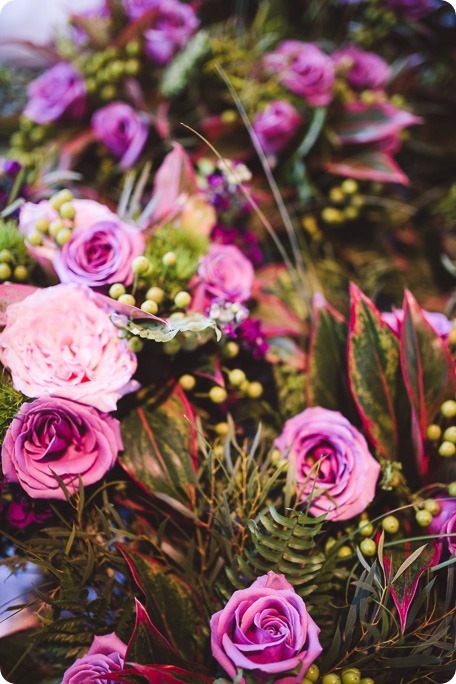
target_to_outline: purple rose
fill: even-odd
[[[53,473],[60,477],[71,494],[78,490],[80,476],[85,486],[100,480],[115,463],[119,451],[123,449],[119,421],[108,414],[100,412],[95,408],[65,399],[50,396],[40,398],[30,403],[24,403],[7,430],[2,448],[2,468],[5,479],[10,482],[18,482],[31,498],[65,499],[64,493]]]
[[[325,106],[332,100],[332,89],[335,78],[334,66],[332,60],[314,44],[291,40],[285,40],[274,51],[264,56],[264,65],[267,70],[277,75],[280,82],[293,93],[306,98],[311,106]]]
[[[64,673],[63,679],[61,684],[85,684],[88,682],[93,682],[97,684],[108,684],[112,681],[108,674],[120,672],[123,668],[127,649],[127,645],[119,639],[115,633],[111,633],[103,636],[95,636],[92,644],[86,655],[76,660],[72,666]]]
[[[423,317],[433,329],[435,333],[443,339],[446,339],[453,327],[453,322],[447,318],[444,314],[436,312],[431,312],[424,310],[422,310]],[[381,316],[383,320],[392,330],[397,336],[404,316],[403,309],[392,308],[394,309],[390,312],[382,312]]]
[[[286,101],[282,100],[276,100],[268,104],[263,111],[257,114],[253,121],[253,128],[264,151],[268,154],[274,154],[280,152],[294,137],[302,121],[295,107]]]
[[[407,18],[414,19],[419,19],[425,16],[436,8],[436,3],[432,0],[385,0],[385,4],[399,14],[400,14]]]
[[[114,283],[122,283],[128,286],[133,282],[132,259],[144,253],[145,241],[143,235],[136,229],[122,222],[113,216],[112,220],[107,219],[99,221],[88,227],[76,228],[70,239],[60,250],[55,252],[53,260],[53,265],[61,283],[68,283],[72,282],[87,285],[94,288],[104,288]]]
[[[177,52],[183,48],[198,27],[199,22],[192,7],[177,0],[159,0],[156,5],[156,12],[152,20],[152,26],[144,34],[146,40],[145,49],[147,55],[161,66],[168,64]]]
[[[201,259],[198,271],[205,293],[209,295],[211,299],[215,297],[232,302],[243,302],[251,297],[254,278],[254,270],[251,263],[235,245],[211,244],[207,255]]]
[[[151,10],[159,4],[162,0],[122,0],[124,10],[127,16],[132,20],[138,19],[147,12]]]
[[[72,64],[65,62],[60,62],[30,83],[28,87],[28,101],[24,110],[24,115],[36,123],[45,124],[58,120],[64,116],[70,119],[79,119],[84,115],[86,107],[86,89],[84,80],[80,73]]]
[[[334,53],[332,57],[336,65],[340,66],[345,75],[350,86],[356,90],[361,90],[368,89],[377,90],[384,87],[390,75],[390,70],[389,66],[380,56],[375,53],[366,51],[354,45],[342,49]]]
[[[377,480],[380,472],[380,466],[370,453],[365,438],[341,413],[317,407],[307,409],[286,422],[282,433],[275,441],[275,445],[284,456],[295,463],[299,499],[304,502],[311,498],[310,512],[316,516],[326,513],[328,520],[347,520],[363,512],[374,497]]]
[[[127,169],[135,163],[142,151],[148,136],[148,125],[143,115],[139,114],[128,104],[121,102],[113,102],[98,110],[94,113],[91,124],[96,139],[103,143],[120,161],[119,165],[121,169]]]
[[[308,613],[304,602],[284,576],[271,571],[259,578],[247,589],[235,591],[224,608],[211,617],[211,638],[212,654],[230,677],[235,678],[237,668],[241,668],[245,672],[251,672],[260,679],[268,679],[299,668],[299,674],[274,679],[275,684],[300,684],[305,672],[322,651],[318,636],[320,630]],[[240,684],[245,684],[245,679],[241,678]]]
[[[448,535],[453,535],[451,536],[446,536],[442,539],[448,544],[449,553],[456,556],[456,498],[450,498],[443,496],[437,496],[436,499],[439,503],[441,507],[440,511],[433,519],[428,528],[428,530],[431,534]]]

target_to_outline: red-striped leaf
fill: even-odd
[[[385,183],[399,183],[403,185],[409,185],[409,179],[399,167],[390,154],[372,147],[356,152],[352,152],[345,157],[328,162],[323,166],[328,172],[346,177],[354,178],[360,180],[370,180]]]

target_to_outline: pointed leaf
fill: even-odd
[[[383,322],[373,303],[352,283],[351,288],[351,310],[348,349],[348,358],[350,389],[364,427],[375,447],[388,460],[397,460],[399,449],[399,432],[395,406],[400,398],[402,380],[400,376],[399,349],[399,342],[387,324]]]
[[[189,506],[193,500],[196,478],[192,456],[196,456],[196,435],[193,426],[194,420],[193,411],[180,387],[176,386],[171,393],[159,403],[148,401],[138,406],[133,406],[121,423],[124,451],[119,460],[125,471],[147,492],[151,494],[163,495]]]
[[[154,625],[145,609],[140,602],[136,600],[136,620],[135,627],[127,648],[126,660],[143,664],[161,663],[166,664],[174,664],[181,663],[182,659],[177,652]]]
[[[199,627],[199,620],[190,588],[186,583],[153,559],[123,545],[118,545],[138,586],[146,597],[146,603],[149,616],[155,626],[169,643],[172,649],[186,658],[195,658],[195,640]],[[175,659],[172,664],[178,664]],[[151,660],[145,662],[150,664]]]
[[[374,147],[371,147],[358,152],[352,152],[345,157],[340,159],[335,159],[325,164],[324,168],[330,173],[360,180],[368,180],[380,182],[399,183],[405,185],[409,185],[409,179],[395,162],[391,155]]]
[[[134,663],[129,663],[128,667],[133,669],[128,669],[119,675],[125,674],[129,675],[136,674],[141,674],[141,683],[146,682],[150,684],[180,684],[183,682],[187,684],[211,684],[214,680],[200,673],[191,672],[182,668],[171,665],[142,665]]]
[[[414,598],[420,577],[429,569],[438,563],[441,555],[441,545],[433,542],[420,547],[413,546],[410,542],[406,542],[403,547],[394,547],[384,550],[383,559],[387,579],[391,584],[391,595],[398,611],[399,615],[402,633],[405,631],[408,612]]]
[[[422,120],[409,112],[399,109],[388,103],[382,103],[368,104],[357,101],[345,105],[343,113],[336,122],[335,129],[336,135],[341,143],[364,143],[377,142],[396,134],[404,128],[421,122]]]
[[[431,422],[443,401],[454,397],[456,388],[454,363],[446,345],[425,318],[422,310],[411,293],[407,290],[404,300],[404,315],[401,327],[400,356],[403,374],[410,401],[418,419],[421,435],[424,439],[426,432],[426,426]]]

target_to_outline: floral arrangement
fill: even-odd
[[[444,162],[420,166],[437,134],[420,90],[427,79],[447,78],[445,49],[426,73],[426,53],[455,33],[449,11],[430,2],[330,3],[318,13],[317,3],[298,3],[290,10],[265,3],[254,12],[226,17],[223,10],[171,0],[109,0],[86,14],[73,15],[68,30],[55,44],[55,64],[32,80],[0,177],[0,441],[0,569],[29,583],[5,600],[0,625],[0,670],[10,683],[67,684],[122,682],[164,684],[368,684],[446,682],[454,675],[454,579],[456,548],[456,331],[448,283],[454,268],[450,240],[456,205],[451,180],[436,180]],[[439,235],[440,272],[421,271],[415,252],[430,215]],[[371,261],[382,221],[388,264]],[[432,209],[419,205],[425,182],[432,186]],[[414,40],[418,53],[396,42],[401,32]],[[454,103],[443,100],[436,119],[448,117]],[[368,248],[359,239],[365,227],[373,228]]]

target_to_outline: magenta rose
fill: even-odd
[[[59,476],[71,495],[78,490],[80,475],[83,485],[89,485],[100,480],[115,463],[119,452],[123,447],[120,432],[120,423],[115,418],[92,407],[59,397],[42,397],[30,403],[24,403],[8,428],[2,448],[2,468],[5,479],[10,482],[18,482],[31,498],[38,499],[48,498],[65,500],[65,495],[53,473]]]
[[[142,151],[148,136],[148,125],[144,115],[136,111],[128,104],[121,102],[112,102],[94,113],[91,123],[95,137],[106,146],[113,155],[120,159],[119,165],[121,169],[127,169],[135,163]]]
[[[211,244],[207,255],[202,258],[199,265],[198,274],[206,292],[212,298],[217,297],[232,302],[243,302],[251,297],[254,278],[254,270],[252,264],[242,253],[239,248],[234,245]]]
[[[151,28],[145,31],[144,36],[146,41],[145,46],[146,53],[153,61],[162,66],[168,64],[177,52],[183,48],[198,27],[199,22],[192,7],[177,0],[161,0],[155,5],[156,12],[152,20]]]
[[[131,379],[136,370],[137,363],[135,354],[130,351],[126,341],[118,338],[117,331],[109,318],[109,312],[100,303],[100,298],[88,288],[73,284],[62,284],[34,292],[23,300],[9,306],[6,312],[6,325],[0,337],[0,361],[10,370],[15,388],[30,397],[46,396],[51,394],[94,406],[102,411],[114,411],[119,397],[138,388],[138,384]]]
[[[311,106],[325,106],[332,100],[332,90],[335,78],[334,66],[332,60],[319,48],[314,44],[291,40],[285,40],[273,52],[267,53],[264,57],[264,65],[267,70],[277,75],[280,82],[293,93],[306,98]]]
[[[279,152],[292,140],[301,124],[302,120],[295,107],[286,101],[282,100],[276,100],[268,104],[263,111],[257,114],[253,121],[253,128],[264,151],[268,154],[274,154]]]
[[[436,499],[441,507],[440,511],[433,519],[428,528],[428,531],[432,534],[442,535],[442,539],[448,546],[449,551],[451,554],[456,556],[456,498],[451,498],[443,496],[437,496]]]
[[[310,513],[316,516],[326,513],[328,520],[347,520],[361,513],[373,499],[380,470],[380,466],[370,453],[365,438],[341,413],[317,407],[307,409],[286,422],[281,435],[273,442],[286,459],[292,460],[295,465],[299,499],[304,503],[311,497]]]
[[[390,70],[389,66],[380,56],[375,53],[366,51],[354,45],[352,45],[333,53],[332,58],[336,65],[340,66],[345,74],[349,85],[356,90],[362,90],[367,89],[378,90],[385,86],[390,75]]]
[[[322,650],[318,637],[320,630],[308,613],[304,602],[284,576],[271,571],[259,578],[247,589],[235,591],[224,608],[212,616],[210,625],[212,654],[231,679],[235,677],[238,668],[250,673],[261,681],[298,670],[298,673],[274,680],[275,684],[299,684],[308,668],[320,654]],[[245,684],[245,679],[241,678],[240,684]]]
[[[453,327],[453,322],[447,318],[444,314],[422,310],[422,314],[425,319],[433,329],[442,339],[446,339]],[[400,327],[404,317],[404,313],[402,309],[395,308],[390,312],[382,312],[381,316],[384,322],[386,322],[395,334],[399,334]]]
[[[28,101],[23,113],[26,117],[39,124],[45,124],[58,120],[64,116],[70,119],[79,119],[84,115],[86,107],[86,89],[84,80],[80,73],[72,64],[65,62],[60,62],[30,83],[28,87]]]
[[[127,286],[131,284],[134,276],[131,266],[132,259],[144,253],[145,241],[143,235],[136,229],[120,221],[116,217],[111,220],[98,221],[88,228],[82,227],[75,229],[70,239],[62,248],[54,253],[53,264],[61,283],[68,283],[73,282],[87,285],[94,288],[103,288],[114,283],[122,283]]]
[[[119,672],[123,669],[127,649],[127,645],[119,639],[115,633],[111,633],[103,636],[95,636],[92,644],[86,655],[76,660],[64,674],[63,679],[61,684],[86,684],[89,682],[96,684],[108,684],[113,681],[108,675]]]

